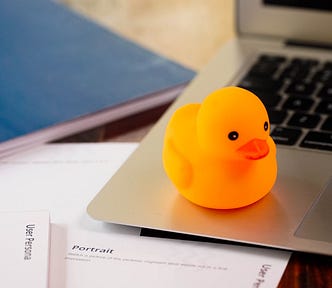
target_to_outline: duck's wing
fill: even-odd
[[[186,188],[192,184],[193,168],[192,163],[190,160],[195,152],[196,142],[196,117],[200,104],[188,104],[181,107],[175,111],[170,120],[166,129],[163,152],[163,160],[165,171],[169,177],[178,188]]]
[[[192,179],[192,166],[189,160],[181,153],[177,150],[172,140],[169,139],[164,142],[163,157],[163,161],[165,170],[168,176],[177,188],[184,188],[188,187],[191,183]]]

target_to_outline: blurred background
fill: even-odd
[[[105,27],[110,28],[114,31],[160,54],[178,62],[188,67],[198,71],[206,64],[217,51],[221,45],[234,36],[234,27],[233,23],[234,19],[233,11],[234,5],[233,0],[170,0],[166,1],[150,0],[59,0],[63,4],[93,20]]]

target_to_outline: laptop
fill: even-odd
[[[332,27],[332,4],[325,1],[248,0],[237,0],[236,5],[236,23],[238,35],[223,47],[207,66],[191,83],[140,144],[138,148],[89,204],[88,213],[94,218],[102,221],[183,234],[291,250],[332,255],[332,227],[329,222],[332,217],[332,134],[331,128],[332,114],[332,34],[328,27]],[[162,164],[162,151],[165,128],[173,112],[183,104],[200,102],[211,92],[225,86],[232,85],[241,86],[256,93],[267,107],[271,124],[271,134],[277,145],[278,177],[270,193],[259,201],[247,207],[230,210],[216,210],[203,208],[189,202],[180,195],[165,174]]]

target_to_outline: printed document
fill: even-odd
[[[48,288],[49,254],[49,239],[50,233],[49,213],[46,211],[22,211],[18,212],[12,211],[0,212],[0,225],[1,229],[0,238],[1,253],[0,262],[1,287],[22,288],[20,287]]]
[[[87,205],[120,166],[137,147],[134,143],[99,143],[95,144],[47,144],[0,160],[0,211],[35,211],[46,210],[50,212],[51,230],[51,239],[49,283],[51,288],[120,287],[229,287],[275,287],[279,281],[290,257],[290,252],[268,249],[164,239],[147,238],[139,236],[140,229],[105,223],[91,219],[86,212]],[[9,251],[0,264],[0,272],[13,259]],[[0,216],[4,226],[15,227],[15,223],[9,224],[8,217]],[[10,232],[14,230],[10,228],[6,239],[14,239]],[[22,276],[21,268],[17,265],[14,269]],[[21,251],[19,257],[24,257],[24,250]]]
[[[52,225],[52,241],[50,272],[50,288],[72,288],[76,287],[85,288],[95,287],[102,288],[115,287],[120,288],[124,287],[165,288],[187,287],[196,288],[207,287],[211,288],[230,287],[276,287],[287,264],[290,253],[276,250],[205,243],[188,241],[148,238],[131,235],[105,234],[74,230]]]

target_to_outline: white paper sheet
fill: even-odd
[[[52,144],[44,145],[28,151],[5,158],[0,158],[0,210],[46,210],[50,211],[51,222],[72,226],[79,228],[102,232],[113,230],[120,230],[124,233],[139,233],[138,229],[131,228],[129,229],[96,221],[89,217],[85,211],[88,204],[120,166],[137,147],[137,143],[86,143],[84,144]]]
[[[4,287],[19,288],[23,287],[48,288],[49,239],[50,233],[49,213],[46,211],[29,211],[11,212],[7,212],[0,212],[0,225],[1,229],[0,238],[1,255],[0,260],[0,286]]]
[[[52,239],[50,279],[50,288],[56,288],[60,287],[67,288],[76,287],[85,288],[96,287],[100,288],[113,287],[119,288],[124,287],[165,288],[188,287],[196,288],[207,287],[211,288],[216,287],[261,287],[276,287],[287,263],[290,253],[272,250],[186,241],[146,238],[130,235],[104,234],[73,230],[67,230],[52,224]]]
[[[290,253],[267,249],[258,249],[229,245],[215,245],[204,243],[179,242],[174,240],[146,239],[138,236],[141,229],[103,223],[92,219],[86,213],[87,205],[125,160],[136,148],[137,144],[100,143],[96,144],[54,144],[41,146],[35,149],[9,157],[0,159],[0,211],[17,210],[49,210],[52,224],[51,287],[147,287],[218,287],[274,287],[279,280],[289,259]],[[84,261],[88,256],[69,255],[70,248],[76,243],[84,247],[109,247],[119,252],[118,259],[107,259],[99,257],[90,257],[88,261]],[[73,232],[80,228],[81,232]]]

